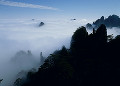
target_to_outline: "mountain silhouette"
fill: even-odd
[[[120,17],[116,15],[112,15],[108,16],[108,18],[106,18],[103,16],[99,19],[98,19],[91,24],[90,23],[86,24],[86,27],[91,29],[92,28],[97,28],[102,24],[107,25],[105,26],[110,28],[115,27],[120,27]]]
[[[116,36],[115,38],[108,41],[107,30],[105,25],[103,23],[97,30],[93,29],[93,32],[90,34],[89,35],[85,27],[80,27],[76,30],[71,39],[71,44],[69,49],[67,49],[64,45],[61,50],[58,50],[48,56],[44,62],[44,64],[39,67],[38,72],[34,73],[35,72],[28,72],[26,81],[24,81],[20,80],[25,83],[20,83],[22,84],[18,86],[49,86],[47,85],[54,86],[108,86],[112,85],[114,86],[118,86],[120,85],[119,81],[120,73],[120,60],[119,56],[120,42],[120,35]]]

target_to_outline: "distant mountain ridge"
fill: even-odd
[[[115,27],[120,27],[120,17],[116,15],[112,15],[108,16],[108,18],[106,18],[103,16],[99,19],[98,19],[94,22],[91,24],[90,23],[86,24],[86,27],[89,28],[97,28],[102,24],[107,25],[105,26],[110,28]]]

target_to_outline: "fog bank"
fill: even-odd
[[[73,33],[76,29],[77,28],[83,24],[87,22],[86,21],[80,20],[73,21],[71,20],[62,20],[56,19],[56,20],[30,19],[4,19],[0,20],[0,59],[0,79],[4,79],[3,80],[1,84],[3,86],[11,86],[11,84],[15,81],[15,77],[16,79],[18,73],[22,71],[27,71],[34,67],[35,67],[39,66],[40,58],[40,52],[43,52],[43,56],[46,57],[50,54],[56,50],[58,50],[64,45],[68,48],[69,48],[71,37]],[[32,61],[27,55],[27,51],[30,50],[33,56],[32,57]],[[17,51],[19,53],[20,50],[23,50],[23,54],[21,57],[17,56],[16,55]],[[14,58],[18,58],[16,62],[13,61],[13,62],[10,60]],[[44,25],[40,27],[39,26],[40,22],[44,22]],[[33,60],[34,58],[34,62]]]
[[[24,71],[26,71],[22,73],[25,73],[32,68],[36,68],[39,67],[40,61],[40,52],[42,52],[44,57],[46,57],[50,54],[54,52],[55,50],[59,50],[64,44],[69,49],[71,37],[77,28],[81,26],[82,25],[84,25],[88,22],[85,20],[73,20],[69,19],[65,20],[61,19],[52,20],[40,19],[3,19],[1,20],[0,21],[0,79],[3,79],[1,86],[11,86],[11,85],[15,80],[19,72]],[[107,30],[108,31],[108,35],[114,34],[114,36],[118,35],[120,33],[120,29],[118,28],[112,28]],[[40,27],[39,26],[40,22],[44,22],[44,25]],[[30,50],[32,55],[33,56],[29,56],[28,50]],[[12,61],[13,58],[17,58],[16,62]],[[88,30],[89,33],[93,32],[91,31],[93,30]],[[18,52],[22,50],[24,51],[20,52]],[[22,52],[22,56],[21,54]]]

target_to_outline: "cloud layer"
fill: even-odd
[[[20,2],[16,2],[3,0],[0,0],[0,4],[3,5],[12,6],[16,7],[20,7],[33,8],[43,9],[52,10],[59,10],[57,8],[49,7],[50,6],[45,6],[33,4],[24,3]]]
[[[48,55],[52,53],[56,50],[59,50],[64,45],[68,48],[69,48],[71,37],[76,28],[80,26],[80,20],[72,21],[69,19],[70,20],[58,19],[51,19],[53,20],[45,19],[37,19],[33,20],[21,19],[8,19],[6,20],[2,19],[2,21],[0,18],[0,60],[0,80],[2,77],[3,81],[0,85],[3,86],[8,86],[14,82],[16,80],[12,80],[16,77],[16,74],[26,68],[24,65],[25,65],[29,68],[33,66],[29,66],[29,62],[28,65],[27,64],[23,64],[23,62],[20,63],[22,63],[22,67],[13,63],[13,65],[10,63],[9,62],[14,56],[16,52],[20,51],[21,50],[28,51],[26,50],[31,50],[32,53],[36,60],[39,61],[40,59],[40,52],[43,52],[43,56],[47,57]],[[45,24],[44,26],[40,27],[39,26],[40,22],[44,22]]]
[[[24,62],[19,62],[23,64],[21,65],[17,64],[17,65],[13,63],[12,65],[9,61],[14,57],[15,53],[21,50],[28,51],[26,50],[31,50],[32,53],[36,60],[39,61],[40,59],[40,52],[43,52],[43,56],[47,57],[48,55],[52,53],[56,50],[59,50],[64,44],[69,49],[71,37],[74,31],[80,26],[86,24],[87,20],[89,22],[88,20],[84,19],[74,21],[63,19],[55,19],[51,20],[47,19],[37,19],[33,20],[21,19],[0,19],[0,80],[2,77],[3,81],[0,85],[3,86],[8,86],[15,81],[14,79],[18,73],[24,69],[32,67],[28,65],[30,63],[26,64],[27,62],[25,61],[25,64],[22,63]],[[118,28],[113,28],[108,30],[108,34],[112,34],[116,35],[120,34],[120,29]],[[45,24],[44,26],[40,27],[38,27],[40,22],[44,22]],[[89,33],[93,31],[88,29]],[[23,66],[23,65],[27,65],[25,66],[27,67]],[[26,59],[22,59],[24,60]]]

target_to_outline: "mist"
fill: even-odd
[[[114,28],[107,28],[107,34],[109,35],[113,35],[114,39],[117,35],[120,35],[120,28],[116,27],[112,27]]]
[[[71,37],[77,28],[81,26],[81,25],[85,25],[88,21],[84,19],[78,20],[64,19],[56,19],[52,20],[48,19],[1,19],[0,22],[0,79],[3,79],[2,83],[0,85],[3,86],[12,86],[12,85],[18,77],[19,75],[19,73],[23,73],[22,77],[26,75],[28,71],[35,67],[36,71],[40,65],[40,52],[42,52],[44,57],[46,57],[50,54],[54,52],[56,50],[60,50],[63,45],[67,47],[68,48],[70,47],[70,43]],[[120,32],[119,28],[114,28],[116,27],[109,29],[107,30],[108,34],[109,35],[113,34],[114,38],[117,34],[118,36]],[[44,22],[44,25],[39,27],[40,22]],[[88,32],[90,33],[93,31],[88,29]],[[30,50],[31,56],[28,56],[29,52]]]
[[[69,19],[63,20],[57,19],[53,20],[45,19],[1,19],[0,22],[0,79],[3,79],[2,83],[1,81],[1,86],[13,86],[11,85],[15,82],[16,78],[20,78],[18,76],[18,74],[22,71],[24,75],[25,75],[27,71],[31,70],[33,68],[37,69],[40,65],[40,52],[42,52],[44,57],[46,57],[50,54],[54,52],[56,50],[60,50],[63,45],[69,48],[70,44],[71,37],[74,31],[80,26],[86,23],[87,22],[83,20],[79,20],[73,21]],[[28,50],[32,53],[31,59],[28,55]],[[44,25],[40,27],[39,26],[40,22],[44,22]],[[13,60],[13,59],[17,59],[18,60]],[[19,56],[20,55],[22,56]]]

